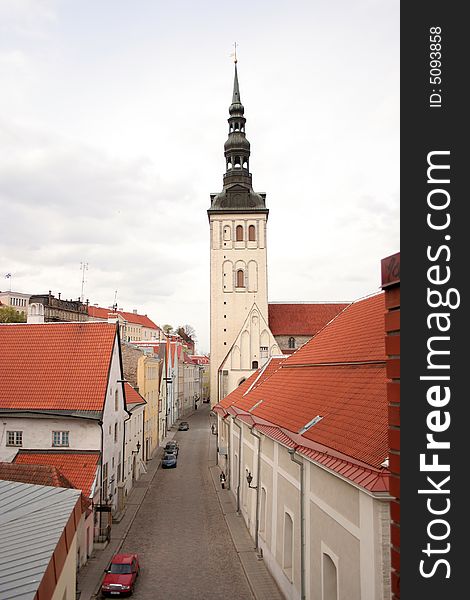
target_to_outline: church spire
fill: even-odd
[[[252,186],[252,176],[249,171],[250,149],[250,142],[246,139],[245,128],[246,120],[244,116],[244,107],[241,102],[237,66],[237,59],[235,53],[234,78],[232,100],[229,110],[228,122],[229,126],[228,138],[224,145],[224,152],[226,164],[226,169],[223,179],[223,192],[211,195],[211,206],[209,213],[215,210],[219,211],[228,209],[238,211],[246,210],[260,212],[268,212],[265,206],[265,195],[254,193]]]
[[[232,104],[241,103],[240,98],[239,86],[237,68],[237,60],[235,60],[235,65],[234,84],[233,89]]]

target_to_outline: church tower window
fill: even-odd
[[[254,241],[256,240],[256,236],[255,227],[254,225],[250,225],[248,229],[248,240],[250,241]]]
[[[245,287],[244,276],[244,272],[242,269],[238,269],[236,275],[236,287]]]
[[[236,228],[236,241],[243,241],[244,237],[243,236],[243,227],[240,225],[239,224]]]

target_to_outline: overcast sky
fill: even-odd
[[[61,292],[63,298],[78,298],[81,293],[81,261],[88,262],[84,297],[101,306],[112,306],[117,289],[117,306],[149,315],[157,324],[192,324],[196,329],[200,351],[209,351],[209,193],[221,191],[225,163],[223,153],[233,81],[232,42],[237,41],[240,90],[247,120],[246,131],[252,150],[250,165],[255,192],[267,192],[269,301],[353,300],[380,288],[380,259],[399,251],[399,0],[239,0],[235,2],[180,0],[0,0],[0,290],[10,289],[5,273],[12,273],[12,290],[28,293]]]

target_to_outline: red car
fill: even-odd
[[[139,573],[139,563],[137,554],[116,554],[112,559],[110,564],[107,570],[101,586],[101,594],[104,596],[111,596],[130,595],[133,593],[136,580]]]

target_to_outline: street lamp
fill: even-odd
[[[141,446],[140,442],[138,441],[136,445],[136,450],[132,450],[132,454],[139,454]]]
[[[246,478],[248,483],[248,487],[252,489],[257,489],[258,486],[252,486],[251,483],[253,479],[251,472],[250,472],[247,470]]]

